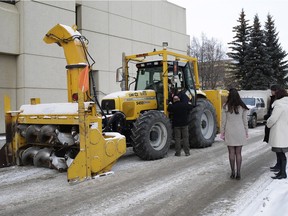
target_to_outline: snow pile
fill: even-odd
[[[67,114],[65,115],[72,114],[77,114],[78,112],[78,103],[50,103],[46,104],[41,104],[29,105],[31,104],[22,105],[20,108],[21,113],[24,115],[40,115],[59,114]],[[92,102],[85,102],[84,104],[85,106],[86,111],[87,110],[90,104],[94,103]]]
[[[288,183],[287,179],[283,180],[272,180],[271,178],[271,180],[264,190],[260,192],[257,197],[250,201],[249,205],[245,207],[241,213],[237,211],[235,215],[241,216],[246,216],[250,215],[257,216],[286,216],[288,213]]]

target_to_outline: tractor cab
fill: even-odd
[[[191,72],[191,68],[189,63],[168,61],[168,71],[163,73],[163,61],[152,61],[154,62],[139,63],[136,65],[137,69],[137,75],[135,83],[135,90],[146,90],[150,89],[155,91],[156,93],[158,108],[158,110],[163,110],[164,106],[164,99],[163,88],[165,84],[168,88],[168,101],[171,101],[173,96],[180,94],[184,100],[184,96],[186,94],[185,99],[195,103],[195,99],[196,91],[193,75]],[[163,76],[168,76],[167,83],[164,82]]]

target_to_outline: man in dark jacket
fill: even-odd
[[[174,95],[173,99],[173,103],[169,104],[168,107],[168,112],[171,112],[173,115],[173,119],[172,121],[174,129],[175,143],[175,152],[176,150],[175,156],[181,156],[181,137],[182,135],[183,143],[183,149],[185,153],[186,157],[190,155],[189,140],[188,122],[189,114],[190,110],[192,110],[193,106],[187,102],[181,101],[179,97]]]

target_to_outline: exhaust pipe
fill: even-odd
[[[34,147],[30,147],[26,149],[25,149],[21,155],[21,161],[23,165],[32,165],[34,164],[33,160],[35,155],[37,154],[40,149],[41,148],[37,147],[33,146]]]
[[[53,150],[48,148],[42,148],[44,149],[40,149],[34,157],[33,160],[34,166],[39,167],[41,167],[52,168],[51,163],[51,159],[50,157]]]
[[[56,134],[55,135],[56,126],[54,125],[46,125],[42,126],[39,133],[38,134],[38,139],[40,143],[52,143],[54,141]]]
[[[36,141],[41,128],[39,125],[31,125],[27,128],[26,133],[26,142],[29,143],[35,143]]]

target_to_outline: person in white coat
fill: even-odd
[[[229,158],[231,173],[230,178],[232,179],[236,178],[236,180],[241,180],[241,173],[240,175],[242,160],[242,146],[247,143],[248,131],[247,110],[249,110],[243,101],[242,101],[238,92],[235,88],[229,89],[229,94],[226,102],[223,107],[222,112],[221,128],[220,129],[221,134],[221,138],[225,140],[225,144],[228,146]],[[235,163],[237,167],[237,173],[235,177]]]
[[[287,177],[286,169],[287,159],[285,153],[288,152],[288,144],[287,140],[288,128],[288,94],[286,90],[284,89],[279,89],[275,94],[275,101],[272,105],[273,111],[272,110],[272,114],[267,120],[267,127],[270,128],[269,143],[272,147],[272,151],[276,153],[280,160],[280,170],[276,175],[271,178],[276,179],[286,179]]]

